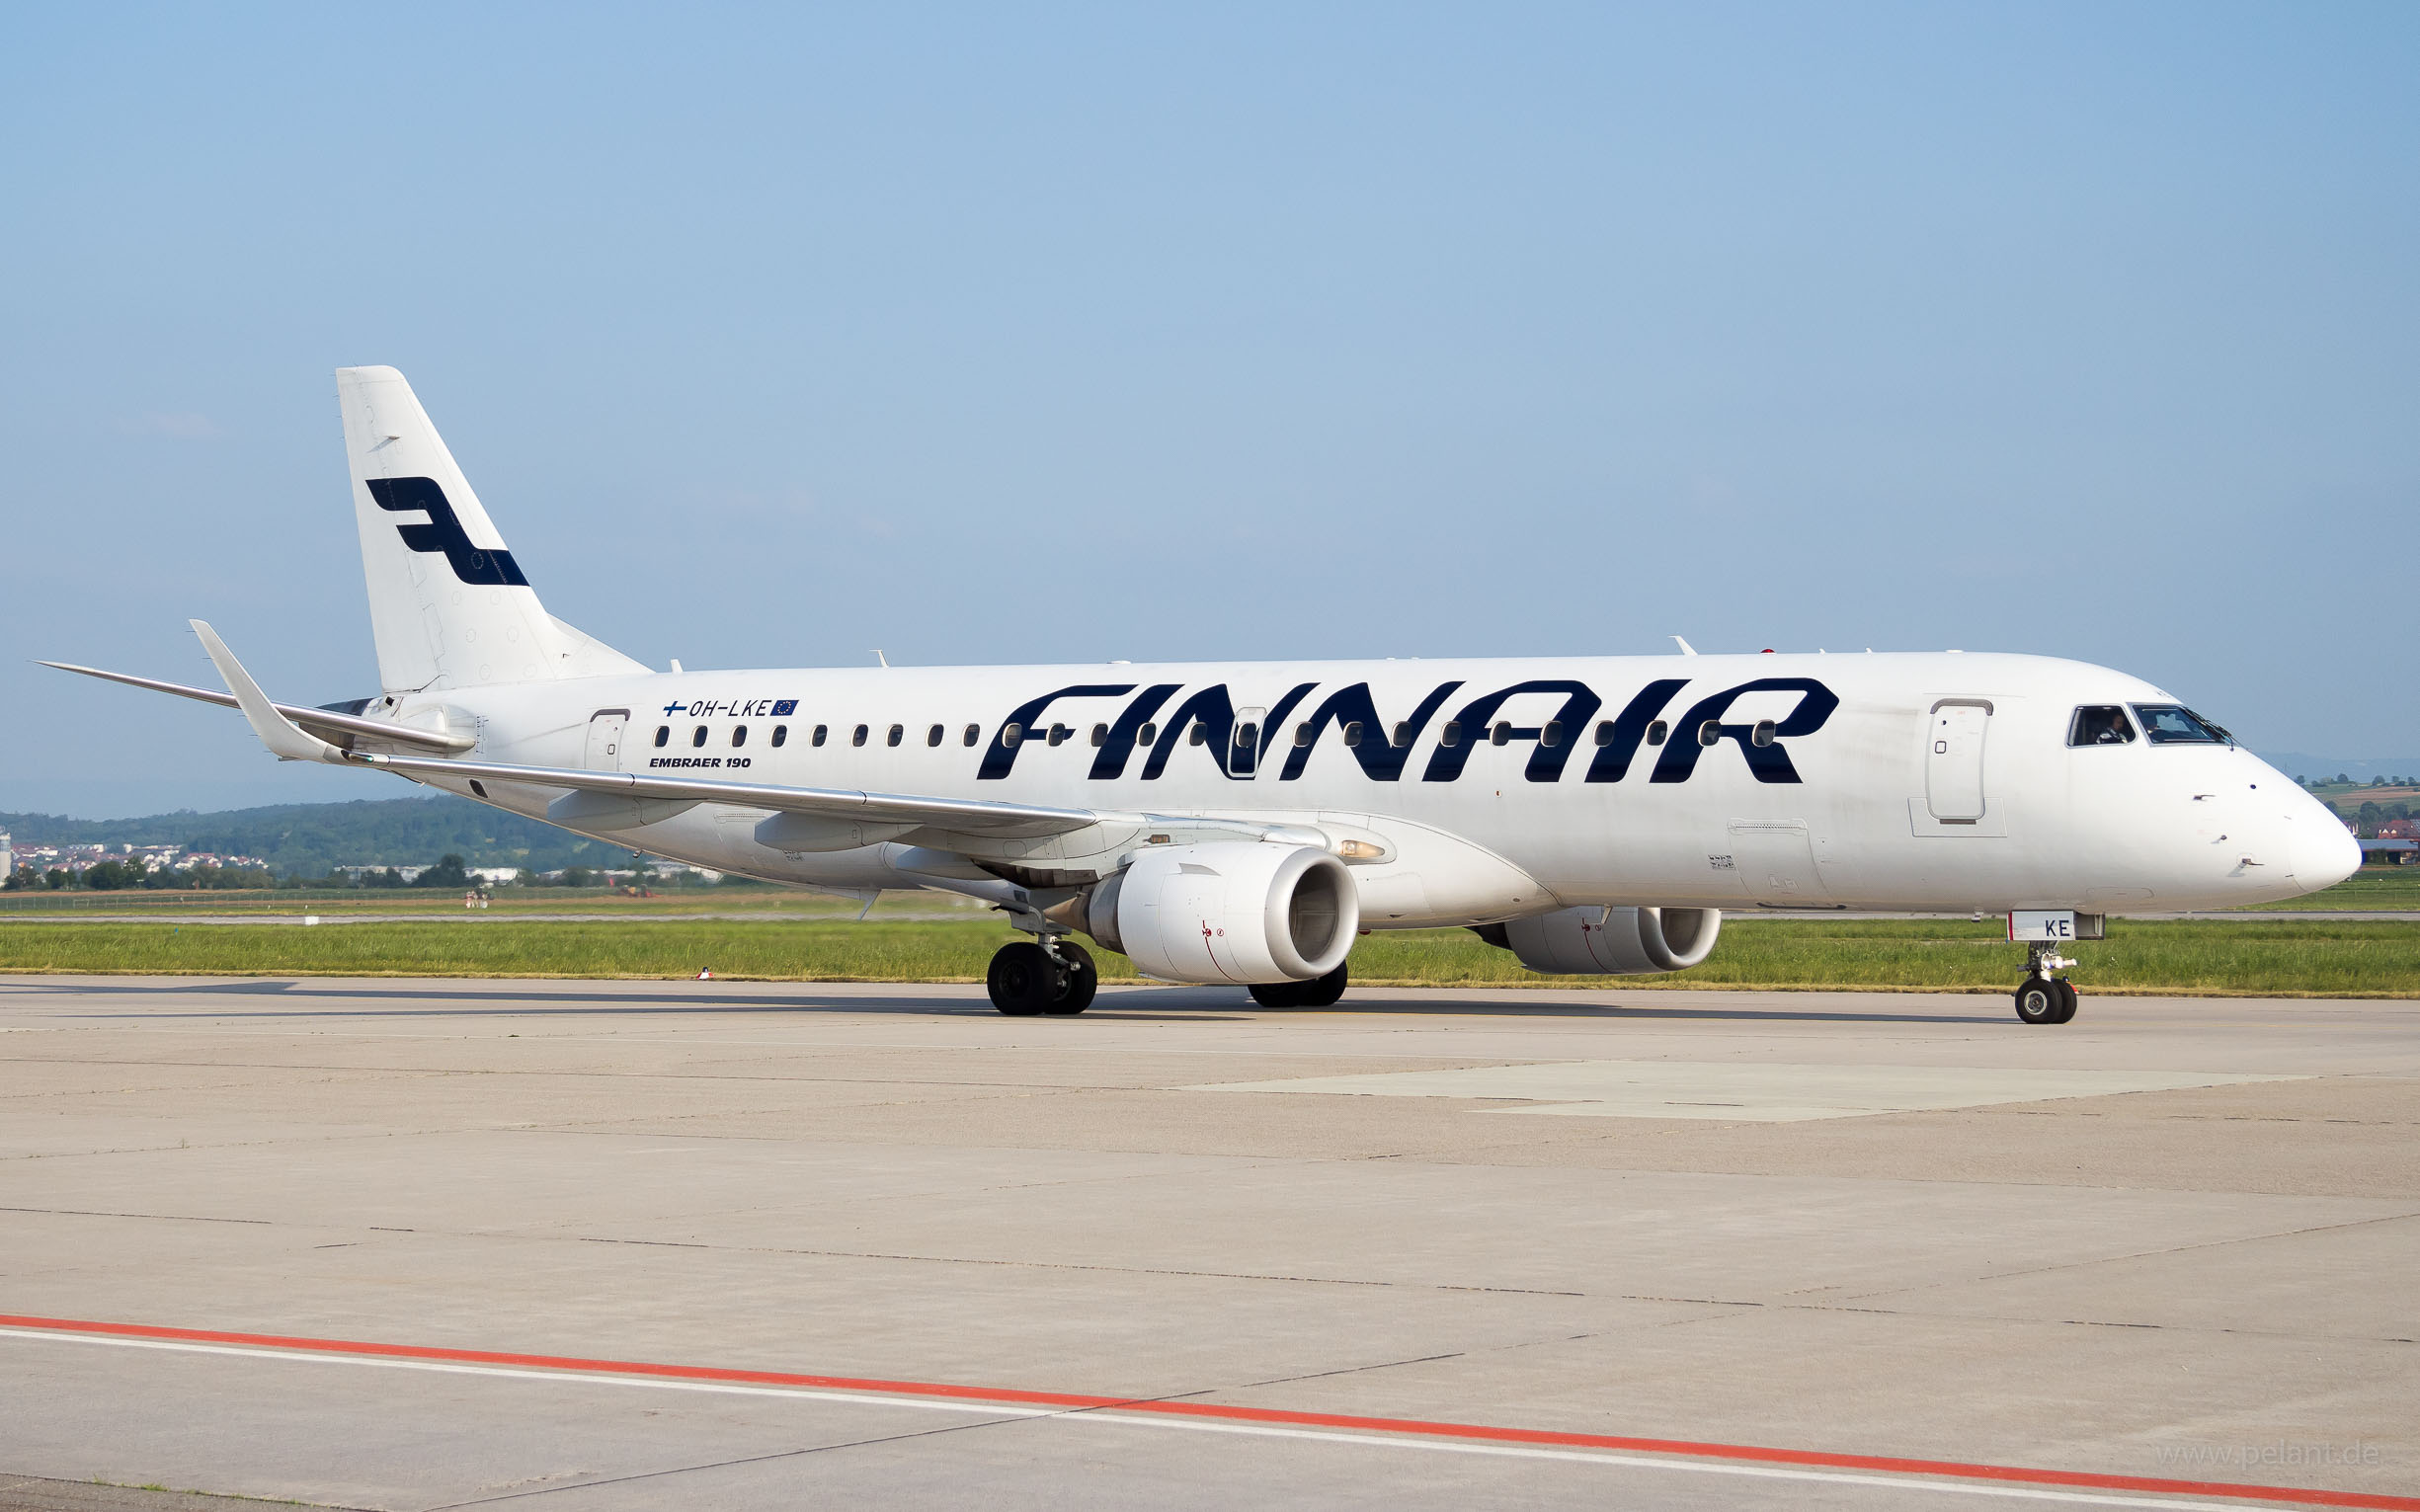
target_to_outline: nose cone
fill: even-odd
[[[2346,879],[2361,868],[2362,852],[2358,841],[2332,813],[2313,802],[2310,812],[2294,814],[2289,821],[2288,857],[2296,884],[2305,893],[2320,891]]]

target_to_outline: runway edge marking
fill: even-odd
[[[1322,1428],[1498,1444],[1642,1453],[1707,1461],[1884,1472],[2018,1485],[2053,1486],[2420,1512],[2420,1497],[2317,1488],[2195,1480],[1439,1421],[1378,1417],[1239,1405],[731,1368],[548,1355],[192,1328],[167,1325],[0,1313],[0,1328],[56,1334],[228,1345],[325,1355],[513,1367],[576,1375],[602,1375],[870,1393],[892,1395],[1290,1427]]]

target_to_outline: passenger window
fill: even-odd
[[[670,726],[660,726],[655,735],[653,745],[660,749],[667,746],[670,738]]]
[[[692,739],[692,748],[701,748],[705,745],[708,734],[707,727],[701,724],[694,728]]]
[[[1665,743],[1668,736],[1668,724],[1662,720],[1657,720],[1651,723],[1647,733],[1647,742],[1650,746],[1658,747]]]
[[[1020,745],[1024,735],[1023,727],[1019,724],[1011,722],[1004,726],[1001,736],[1001,744],[1008,749],[1014,749]]]
[[[980,730],[978,725],[970,723],[963,728],[962,741],[964,746],[971,748],[979,744],[980,738]]]
[[[1072,731],[1064,725],[1053,724],[1046,732],[1046,742],[1048,746],[1055,748],[1071,735]]]
[[[1611,721],[1599,721],[1594,730],[1594,745],[1601,748],[1608,746],[1613,742],[1614,728]]]
[[[2084,706],[2076,709],[2072,719],[2067,743],[2070,748],[2129,744],[2136,739],[2136,734],[2123,709],[2118,706]]]
[[[1449,721],[1441,730],[1439,740],[1440,746],[1448,748],[1458,747],[1462,733],[1462,727],[1458,721]]]
[[[1312,724],[1303,721],[1296,726],[1293,743],[1298,748],[1311,746],[1314,737]]]
[[[2211,724],[2181,705],[2134,704],[2134,712],[2141,722],[2145,738],[2152,744],[2232,744],[2231,737],[2224,730]]]
[[[1549,721],[1542,729],[1540,740],[1543,746],[1552,748],[1561,746],[1563,734],[1563,728],[1560,721]]]
[[[1753,728],[1751,737],[1753,745],[1760,748],[1770,747],[1774,744],[1777,727],[1775,721],[1764,720],[1758,722]]]
[[[929,748],[937,748],[942,744],[944,737],[944,727],[939,724],[933,724],[929,729],[928,737],[928,744]]]
[[[1250,751],[1256,749],[1259,735],[1258,726],[1251,722],[1246,722],[1237,726],[1234,735],[1234,745],[1239,750]]]
[[[734,749],[743,747],[746,743],[748,732],[746,725],[734,726],[732,735],[731,744]]]
[[[869,733],[869,727],[864,724],[858,724],[853,729],[851,741],[853,747],[861,748],[866,744]]]
[[[786,744],[787,734],[787,725],[775,725],[770,738],[770,745],[775,748],[781,748]]]
[[[1363,727],[1359,721],[1350,721],[1343,725],[1341,735],[1343,745],[1348,748],[1357,748],[1361,742]]]
[[[1108,733],[1108,726],[1104,723],[1097,723],[1090,729],[1089,744],[1094,748],[1100,748],[1106,745]]]
[[[1497,721],[1491,731],[1491,740],[1493,745],[1500,747],[1508,743],[1512,728],[1507,721]]]
[[[902,743],[904,736],[904,726],[895,724],[889,728],[887,739],[887,746],[894,748],[899,747]]]
[[[1195,722],[1188,729],[1188,744],[1199,747],[1206,743],[1206,727],[1199,722]]]
[[[1698,730],[1698,741],[1701,747],[1711,748],[1720,743],[1722,732],[1720,722],[1712,719],[1702,722]]]
[[[812,731],[811,740],[811,746],[819,748],[826,744],[828,733],[828,726],[819,723]]]
[[[1156,722],[1147,722],[1141,726],[1136,740],[1140,746],[1148,748],[1154,745],[1158,731]]]
[[[1400,722],[1394,727],[1392,745],[1396,748],[1404,748],[1412,745],[1412,733],[1409,722]]]

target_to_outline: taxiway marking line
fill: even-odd
[[[2251,1500],[2420,1512],[2420,1497],[2327,1489],[2192,1480],[1614,1435],[987,1387],[264,1334],[125,1322],[0,1314],[0,1335],[320,1363],[344,1363],[523,1379],[554,1380],[945,1409],[1489,1455],[1588,1462],[1808,1481],[1845,1482],[2090,1504],[2212,1510]],[[2227,1498],[2227,1502],[2148,1500],[2143,1493]]]

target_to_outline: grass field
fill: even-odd
[[[15,920],[35,915],[138,915],[165,917],[186,914],[288,915],[297,914],[465,916],[459,890],[350,889],[338,891],[279,890],[53,892],[46,890],[0,893],[0,919]],[[853,900],[773,885],[728,884],[718,887],[665,891],[651,898],[632,898],[607,889],[506,888],[495,891],[485,916],[527,916],[551,914],[625,915],[633,918],[754,913],[856,918],[863,905]],[[2420,913],[2420,866],[2372,866],[2323,893],[2254,907],[2247,912],[2360,911]],[[986,913],[988,906],[938,893],[886,893],[871,917]]]
[[[2288,901],[2258,906],[2250,912],[2368,911],[2420,911],[2420,866],[2373,866],[2330,888]]]
[[[485,926],[437,921],[179,926],[171,922],[12,924],[0,929],[0,972],[100,973],[688,978],[707,968],[717,977],[810,981],[980,981],[992,951],[1014,934],[997,920],[889,921],[675,919],[645,924],[535,919]],[[1402,931],[1365,936],[1351,958],[1356,982],[1411,986],[1765,988],[2008,992],[2021,974],[2022,949],[2007,942],[2000,921],[1757,919],[1727,927],[1711,960],[1685,975],[1621,979],[1537,977],[1464,930]],[[2420,997],[2420,922],[2111,922],[2109,940],[2079,945],[2077,980],[2091,992]],[[1104,981],[1136,980],[1126,959],[1094,950]]]
[[[384,889],[305,890],[264,889],[194,891],[29,891],[0,893],[0,918],[13,919],[36,915],[137,915],[167,917],[178,915],[426,915],[432,917],[466,917],[461,890]],[[643,917],[729,913],[824,914],[853,919],[864,906],[855,900],[793,888],[752,884],[666,891],[649,898],[629,897],[608,889],[504,888],[493,891],[489,908],[475,912],[494,916],[556,914],[609,914]],[[886,914],[984,913],[989,905],[930,892],[886,894],[873,912],[876,918]]]

